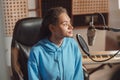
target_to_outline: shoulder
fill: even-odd
[[[73,49],[74,54],[76,57],[81,55],[80,47],[79,46],[76,39],[74,38],[66,38],[66,43],[68,44],[65,44],[70,46],[68,47],[72,46],[72,51]]]
[[[78,45],[76,39],[75,39],[72,37],[68,38],[65,38],[65,42],[69,44],[76,45]]]
[[[73,42],[73,43],[77,41],[72,37],[68,37],[64,39],[66,40],[64,41],[69,42]]]
[[[66,38],[66,46],[68,43],[69,47],[71,45],[73,47],[75,51],[79,49],[79,46],[77,40],[74,38]]]

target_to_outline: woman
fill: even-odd
[[[41,40],[31,49],[29,58],[28,63],[28,72],[29,80],[83,80],[83,74],[81,54],[79,50],[79,48],[77,42],[72,38],[73,36],[73,27],[71,24],[70,19],[65,8],[59,7],[55,7],[57,8],[51,8],[47,13],[43,19],[41,30]]]

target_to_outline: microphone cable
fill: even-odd
[[[89,56],[87,53],[87,55],[92,61],[97,62],[104,62],[109,60],[115,57],[120,51],[119,49],[114,55],[109,58],[102,60],[99,61],[92,58],[89,52]]]

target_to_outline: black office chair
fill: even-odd
[[[35,17],[31,17],[29,18],[25,18],[17,21],[13,32],[13,36],[11,46],[11,61],[12,73],[13,77],[12,75],[12,80],[28,80],[27,67],[27,62],[29,54],[30,48],[39,41],[40,34],[40,30],[42,19],[43,18]]]

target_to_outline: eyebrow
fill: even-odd
[[[67,22],[69,21],[64,21],[62,22],[61,23],[61,24]]]
[[[65,23],[70,21],[64,21],[59,24]],[[71,24],[71,19],[70,22]]]

